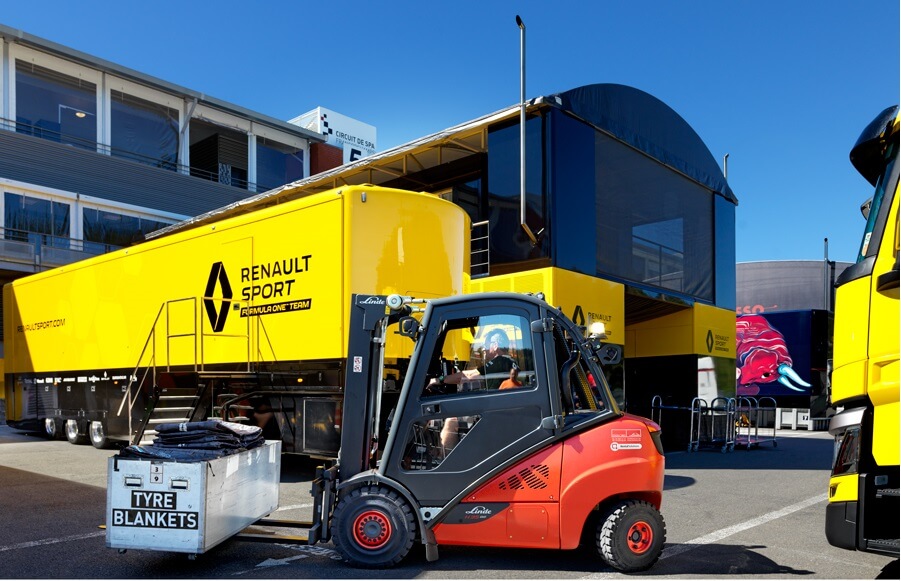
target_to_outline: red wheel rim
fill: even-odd
[[[627,541],[629,548],[634,554],[643,554],[651,547],[654,535],[651,527],[646,521],[638,521],[631,526],[628,532]]]
[[[362,547],[368,549],[376,549],[380,548],[386,544],[390,538],[391,534],[391,527],[389,519],[381,512],[374,510],[369,510],[360,514],[355,520],[353,526],[353,539]]]

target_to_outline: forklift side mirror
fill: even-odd
[[[411,316],[405,316],[399,320],[399,329],[397,333],[403,336],[408,337],[414,341],[416,341],[421,328],[418,320]]]
[[[541,419],[541,428],[545,430],[558,430],[564,428],[564,419],[562,415],[556,415],[547,417]]]
[[[617,365],[622,359],[622,347],[615,344],[609,344],[603,343],[595,339],[592,342],[592,348],[599,358],[603,365]]]
[[[545,318],[530,322],[530,330],[534,333],[539,333],[552,332],[554,327],[553,319],[549,318]]]

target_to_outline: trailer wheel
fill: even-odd
[[[369,486],[353,490],[337,504],[332,521],[331,535],[336,547],[345,559],[353,566],[369,568],[386,568],[396,565],[409,553],[416,536],[416,526],[413,511],[399,494],[381,486]]]
[[[44,420],[45,432],[46,437],[51,440],[59,440],[63,438],[63,428],[60,421],[54,418],[47,418]]]
[[[105,428],[102,421],[92,421],[89,425],[89,437],[92,445],[98,449],[106,449],[111,447],[112,441],[107,437]]]
[[[597,533],[597,549],[604,561],[613,568],[623,572],[635,572],[649,569],[658,559],[664,546],[666,534],[665,522],[659,511],[647,501],[627,500],[613,505],[599,523]]]
[[[66,438],[69,443],[79,445],[87,443],[87,437],[79,428],[77,420],[66,420],[65,433]]]

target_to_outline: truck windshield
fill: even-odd
[[[891,205],[891,198],[894,194],[898,178],[897,158],[898,152],[898,142],[895,138],[886,148],[885,155],[885,168],[878,180],[869,211],[866,227],[857,260],[858,263],[870,256],[875,254],[879,246],[878,242],[885,228],[887,216],[883,209],[888,209]]]

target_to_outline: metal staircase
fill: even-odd
[[[206,334],[198,331],[200,324],[199,298],[168,300],[161,305],[128,384],[117,414],[127,413],[131,443],[137,445],[151,445],[159,424],[197,421],[220,417],[223,401],[234,401],[243,391],[259,389],[258,375],[251,370],[251,339],[249,319],[246,334],[234,335],[216,333],[217,339],[237,338],[246,342],[247,362],[240,365],[245,370],[232,372],[206,371],[203,358]],[[192,342],[193,360],[178,362],[178,371],[174,370],[171,354],[173,341],[188,341]],[[251,406],[229,405],[229,421],[245,422],[250,419]],[[133,422],[135,407],[144,400],[144,413],[139,421]],[[191,322],[185,325],[185,312],[191,312]],[[158,343],[165,348],[158,351]],[[188,309],[183,303],[189,303]]]

